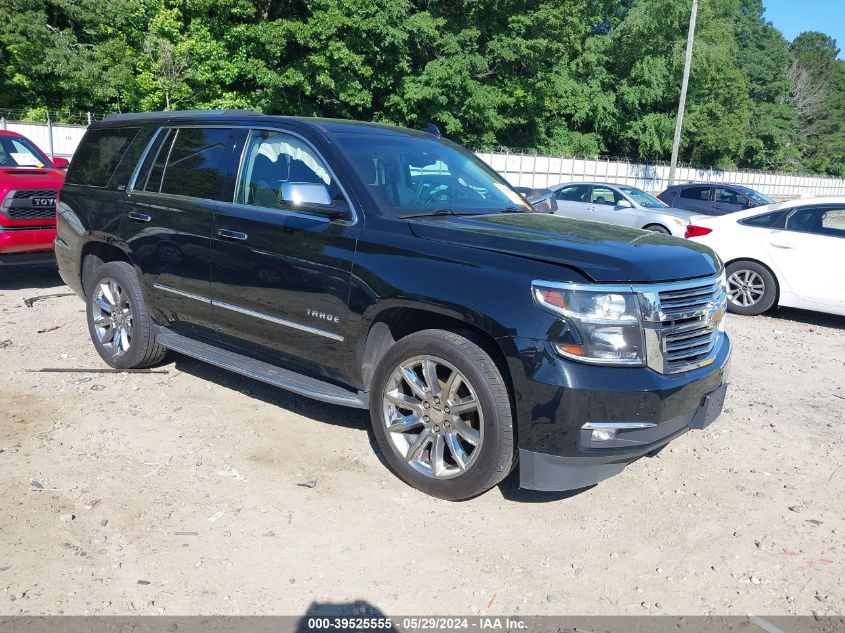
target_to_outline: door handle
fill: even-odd
[[[151,221],[151,216],[146,214],[130,211],[127,215],[128,218],[136,222],[146,223]]]
[[[224,229],[218,229],[217,234],[221,238],[229,240],[243,241],[247,239],[248,235],[246,233]]]
[[[773,247],[783,249],[791,249],[795,248],[794,244],[790,242],[783,242],[774,241],[770,242]]]

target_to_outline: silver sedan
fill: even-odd
[[[577,219],[583,219],[644,229],[684,238],[689,219],[697,214],[692,212],[669,207],[657,198],[635,187],[624,185],[597,182],[595,183],[569,183],[557,185],[549,188],[555,193],[556,207],[555,214]]]

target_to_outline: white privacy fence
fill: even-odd
[[[515,186],[542,188],[565,182],[588,181],[600,181],[631,185],[652,193],[660,193],[668,187],[669,165],[647,164],[616,160],[551,157],[520,153],[501,152],[491,153],[479,152],[478,156]],[[776,199],[790,199],[804,196],[831,195],[845,195],[845,179],[829,177],[736,170],[718,170],[710,168],[677,167],[675,183],[694,182],[720,182],[744,185]]]
[[[635,186],[652,193],[661,193],[668,185],[669,165],[638,163],[618,160],[553,157],[511,152],[477,152],[478,156],[515,186],[542,188],[565,182],[582,181],[606,181]],[[736,170],[721,170],[683,166],[676,170],[676,183],[693,181],[734,183],[747,186],[776,199],[787,199],[805,196],[824,195],[845,195],[845,179],[829,177]],[[0,117],[0,128],[18,132],[31,139],[49,154],[71,158],[84,133],[87,126],[11,121]]]
[[[12,131],[22,134],[31,140],[49,155],[70,158],[74,153],[86,130],[86,125],[73,125],[11,121],[0,117],[0,129]]]

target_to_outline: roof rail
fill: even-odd
[[[211,114],[227,116],[230,115],[260,115],[263,113],[242,109],[233,109],[217,110],[213,109],[205,110],[198,109],[196,110],[185,110],[131,113],[121,113],[108,115],[102,119],[107,122],[114,121],[128,121],[142,119],[167,119],[177,117],[185,117],[207,115]]]

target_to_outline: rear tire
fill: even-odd
[[[515,463],[514,435],[510,400],[507,386],[494,361],[483,349],[463,336],[442,330],[424,330],[402,338],[385,353],[375,370],[370,393],[370,409],[375,438],[391,470],[406,483],[432,496],[449,500],[460,500],[474,497],[492,488],[508,475]]]
[[[728,310],[733,313],[752,316],[762,314],[772,308],[776,303],[778,292],[777,281],[769,270],[759,263],[747,260],[739,260],[730,264],[725,268],[728,282]]]
[[[133,267],[124,261],[106,263],[98,267],[91,276],[90,286],[87,290],[87,317],[89,332],[95,347],[103,360],[113,368],[122,369],[143,368],[160,363],[168,351],[155,342],[154,325],[144,302],[138,278]]]
[[[644,230],[646,230],[662,234],[671,235],[671,231],[663,225],[651,224],[644,227]]]

